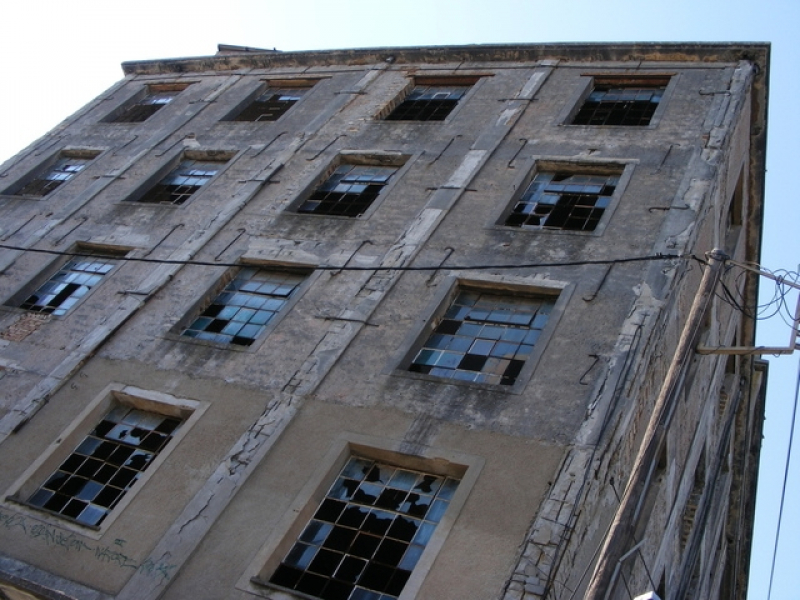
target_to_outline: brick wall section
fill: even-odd
[[[49,314],[35,313],[27,313],[20,316],[8,327],[0,333],[0,339],[11,341],[22,341],[32,333],[38,329],[45,323],[49,321],[51,317]]]

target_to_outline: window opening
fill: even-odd
[[[62,316],[67,312],[94,287],[116,266],[118,259],[124,256],[125,252],[115,253],[100,250],[87,252],[70,260],[20,304],[20,308],[32,311]]]
[[[619,174],[605,175],[581,173],[555,172],[539,172],[535,176],[504,222],[505,225],[531,229],[555,229],[579,231],[594,231],[604,212],[609,205],[620,178]]]
[[[727,226],[729,230],[742,225],[743,220],[744,190],[744,173],[742,170],[738,177],[735,189],[729,202],[727,217]]]
[[[116,123],[128,123],[143,122],[165,106],[173,101],[176,96],[188,86],[186,85],[169,85],[167,86],[148,86],[148,92],[146,96],[137,102],[123,109],[121,113],[111,118],[109,122]]]
[[[226,161],[215,161],[183,160],[179,165],[137,201],[141,203],[147,203],[181,205],[211,179],[219,171]]]
[[[265,92],[260,95],[252,102],[243,108],[232,120],[253,122],[262,121],[275,121],[289,110],[294,104],[300,100],[307,91],[308,87],[287,87],[270,85]]]
[[[423,121],[440,121],[446,118],[471,87],[470,85],[417,85],[405,98],[385,119],[390,120]]]
[[[682,552],[685,549],[689,540],[696,514],[704,489],[706,477],[705,464],[705,445],[701,453],[694,471],[692,487],[684,507],[681,525],[680,536],[680,546]]]
[[[360,457],[351,457],[331,487],[314,515],[270,579],[270,583],[322,599],[387,600],[398,598],[438,524],[450,503],[459,483],[458,479],[397,467]]]
[[[472,291],[461,291],[447,310],[443,318],[412,361],[408,370],[451,379],[491,384],[514,385],[525,362],[530,356],[554,305],[554,299],[540,298],[527,298]]]
[[[603,80],[596,77],[593,89],[571,123],[577,125],[603,125],[644,126],[648,125],[665,92],[668,79],[662,77],[657,80],[623,79]]]
[[[306,277],[302,274],[278,271],[269,271],[254,267],[243,267],[234,278],[202,313],[183,331],[181,335],[209,341],[246,346],[250,346],[263,332],[271,320],[286,304]]]
[[[163,448],[167,445],[182,422],[182,419],[120,405],[110,411],[38,490],[28,499],[28,504],[88,526],[97,527],[133,486]]]
[[[77,156],[66,156],[62,155],[55,164],[45,171],[39,174],[32,180],[15,192],[16,195],[38,196],[43,197],[50,193],[67,181],[71,179],[80,172],[94,159],[96,155],[79,157]]]
[[[309,198],[298,207],[297,211],[301,213],[310,213],[323,215],[356,217],[364,213],[381,192],[398,168],[394,166],[360,165],[344,164],[336,168],[333,174],[315,190]]]

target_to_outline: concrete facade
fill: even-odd
[[[125,63],[123,80],[0,168],[0,382],[0,598],[346,598],[330,589],[309,597],[269,582],[350,456],[461,481],[401,592],[351,598],[452,599],[631,598],[653,589],[663,598],[745,598],[766,373],[765,364],[746,355],[700,354],[695,346],[753,346],[756,325],[745,309],[756,301],[757,279],[724,260],[758,262],[762,214],[769,46],[765,44],[580,44],[360,50],[288,53],[229,48],[212,57]],[[34,495],[110,409],[121,405],[183,420],[172,438],[96,527],[35,504]],[[465,382],[409,370],[459,290],[547,304],[550,312],[531,353],[508,384]],[[190,338],[184,332],[244,264],[304,275],[305,279],[249,346]],[[614,173],[617,185],[595,227],[582,231],[505,225],[505,220],[535,173]],[[302,205],[339,164],[398,167],[367,210],[354,217],[302,213]],[[89,250],[116,253],[115,266],[62,316],[20,307],[75,254]],[[572,125],[593,88],[649,86],[662,81],[661,99],[647,125]],[[415,86],[459,86],[466,91],[443,121],[387,120]],[[184,202],[172,204],[139,201],[185,159],[217,164],[214,175]],[[279,119],[258,122],[232,120],[266,88],[305,90]],[[91,157],[78,173],[43,196],[19,193],[62,158]],[[143,122],[115,122],[128,108],[158,93],[175,94]],[[612,526],[627,504],[637,507],[622,529]],[[630,480],[644,460],[647,478]]]

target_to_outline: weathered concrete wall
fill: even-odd
[[[704,253],[726,240],[727,206],[749,155],[749,70],[720,49],[724,62],[711,62],[709,47],[688,63],[654,48],[637,64],[614,62],[619,49],[599,62],[572,47],[560,61],[527,62],[520,56],[442,60],[413,64],[367,61],[270,64],[224,58],[177,74],[169,63],[131,66],[129,76],[3,172],[19,179],[61,148],[94,148],[102,152],[80,175],[40,201],[0,196],[4,244],[65,252],[82,243],[131,248],[133,258],[179,261],[175,264],[125,262],[70,313],[22,332],[21,309],[0,307],[3,402],[0,409],[0,490],[7,490],[108,384],[128,385],[202,403],[206,410],[110,525],[94,533],[8,500],[0,503],[0,553],[118,598],[252,597],[252,560],[284,521],[318,461],[343,436],[380,438],[397,452],[429,458],[449,453],[474,456],[484,464],[418,592],[423,598],[539,598],[556,580],[568,590],[583,589],[631,462],[699,280],[700,265],[687,257],[612,265],[585,263],[656,254]],[[501,287],[560,290],[561,298],[532,373],[512,389],[430,380],[398,368],[440,300],[456,280]],[[725,441],[718,399],[731,380],[723,358],[697,359],[668,443],[667,460],[641,552],[653,576],[690,577],[678,533],[704,437],[706,473],[715,472],[717,442]],[[176,327],[212,290],[229,267],[242,259],[300,266],[384,267],[377,271],[317,271],[267,336],[246,349],[181,338]],[[515,230],[495,224],[537,160],[624,164],[624,186],[596,233]],[[353,219],[299,215],[288,210],[342,152],[388,152],[409,157],[401,172],[364,217]],[[654,126],[643,128],[564,126],[567,111],[579,101],[589,72],[629,73],[632,67],[673,77]],[[481,75],[453,114],[441,123],[409,123],[375,120],[414,75]],[[181,207],[146,205],[126,201],[159,180],[184,151],[225,153],[231,158],[218,176]],[[320,79],[303,100],[277,122],[247,123],[221,121],[268,77]],[[112,110],[153,82],[191,82],[172,103],[138,126],[100,123]],[[50,255],[6,249],[0,257],[2,296],[9,299],[55,259]],[[706,336],[717,344],[751,336],[736,312],[718,302]],[[703,540],[704,572],[711,567],[727,509],[719,499]],[[637,584],[649,585],[640,560],[626,576]],[[755,230],[742,237],[736,257],[757,246]],[[747,376],[748,364],[740,360],[733,376]],[[540,265],[506,270],[481,265]],[[723,477],[717,484],[723,498],[731,483]],[[746,173],[744,188],[756,185]]]

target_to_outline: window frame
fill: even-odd
[[[320,274],[315,265],[272,261],[266,262],[241,257],[236,267],[227,268],[221,276],[216,277],[214,281],[184,315],[168,332],[167,336],[170,340],[239,352],[255,352],[265,341],[279,324],[290,312]],[[200,339],[182,334],[223,291],[242,268],[253,267],[263,270],[294,273],[304,276],[284,305],[269,321],[262,332],[248,346]]]
[[[304,218],[321,218],[354,221],[369,219],[372,215],[386,199],[411,166],[419,154],[412,155],[399,152],[361,150],[357,151],[349,151],[345,150],[340,152],[315,173],[311,181],[283,212],[289,214]],[[306,202],[315,191],[333,175],[338,167],[349,164],[359,166],[395,166],[396,170],[387,183],[363,213],[355,216],[320,214],[312,212],[298,212],[299,207]]]
[[[232,151],[222,150],[184,150],[177,153],[165,162],[131,193],[120,200],[119,204],[128,206],[141,207],[164,208],[172,210],[179,210],[191,204],[203,191],[207,189],[221,176],[228,170],[235,160],[237,153]],[[194,160],[208,162],[219,162],[221,168],[181,204],[165,203],[144,202],[140,200],[148,194],[185,160]]]
[[[407,75],[407,80],[400,92],[381,108],[374,118],[374,120],[395,126],[402,125],[437,123],[443,124],[450,123],[470,100],[488,76],[494,76],[490,73],[480,73],[476,74]],[[462,86],[470,86],[444,119],[440,120],[389,120],[388,118],[405,100],[414,89],[423,86],[439,86],[443,87]]]
[[[407,334],[398,352],[384,373],[424,381],[468,387],[474,389],[519,394],[525,390],[554,334],[556,328],[564,313],[570,297],[575,287],[574,283],[556,281],[539,276],[525,277],[495,276],[481,272],[465,272],[448,275],[420,315],[416,324]],[[481,383],[441,377],[408,370],[419,351],[430,337],[459,292],[471,290],[499,295],[538,298],[545,296],[553,298],[553,305],[546,324],[535,344],[532,352],[512,385]]]
[[[337,438],[288,508],[284,512],[261,548],[236,584],[238,590],[257,596],[268,598],[315,598],[270,583],[269,579],[312,517],[329,489],[350,457],[358,456],[396,466],[443,475],[459,475],[460,482],[444,516],[435,529],[398,600],[412,600],[416,597],[463,508],[485,464],[485,458],[450,451],[440,448],[432,448],[426,456],[400,453],[401,442],[352,433],[342,435]]]
[[[581,73],[577,90],[560,115],[558,122],[563,126],[601,131],[610,130],[631,131],[653,129],[658,127],[678,81],[679,74],[675,72],[653,71],[643,71],[633,72],[628,71],[622,72],[607,71],[592,73]],[[605,125],[573,124],[572,122],[597,84],[602,85],[622,82],[635,84],[651,82],[653,84],[666,81],[664,92],[648,124],[644,125]]]
[[[227,123],[250,123],[265,124],[276,123],[281,120],[309,97],[310,92],[321,79],[317,78],[281,78],[277,79],[262,79],[255,89],[251,91],[231,110],[219,121]],[[276,89],[294,89],[303,88],[306,90],[300,99],[296,101],[276,119],[272,120],[266,120],[240,121],[235,119],[262,95],[273,87]]]
[[[138,495],[200,418],[210,404],[206,402],[180,398],[164,393],[119,383],[111,383],[89,402],[89,403],[22,474],[17,479],[2,496],[2,504],[8,508],[57,527],[75,532],[95,540],[99,540]],[[27,501],[61,465],[64,461],[94,429],[106,414],[119,405],[181,418],[183,422],[172,438],[153,460],[132,487],[127,490],[99,526],[89,526],[32,505]]]
[[[173,104],[174,100],[164,104],[158,109],[157,109],[143,120],[123,121],[118,120],[136,106],[142,103],[148,96],[156,95],[160,92],[176,92],[175,97],[179,95],[195,82],[192,81],[188,82],[156,82],[146,83],[132,96],[118,106],[110,113],[100,120],[100,123],[118,126],[137,126],[150,120],[158,114],[164,106]]]
[[[70,315],[124,264],[124,260],[133,248],[126,246],[111,246],[86,243],[82,242],[74,245],[66,256],[60,256],[51,261],[44,268],[4,302],[2,307],[25,313],[45,314],[54,319],[64,319]],[[25,302],[35,292],[59,272],[69,262],[81,256],[83,252],[109,253],[117,262],[102,278],[99,283],[93,286],[71,307],[62,315],[54,315],[50,313],[22,308],[21,304]]]
[[[40,200],[51,197],[72,181],[82,174],[104,151],[97,148],[77,148],[69,147],[58,151],[3,190],[2,195],[32,200]],[[55,165],[63,158],[77,158],[87,160],[84,168],[45,194],[20,194],[21,190],[34,181],[50,173]]]
[[[494,215],[487,227],[500,230],[519,232],[528,235],[559,235],[602,236],[619,205],[633,175],[638,159],[615,159],[609,158],[595,159],[584,157],[534,156],[526,161],[518,160],[524,167],[521,174],[516,177],[511,188],[515,191],[507,203]],[[550,228],[530,228],[506,225],[505,221],[512,212],[534,178],[540,172],[555,172],[581,174],[594,171],[598,174],[619,173],[619,180],[608,205],[593,231],[586,231]]]

